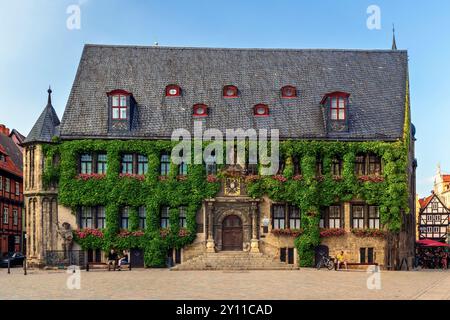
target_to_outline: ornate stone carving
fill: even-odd
[[[72,232],[70,224],[66,222],[62,223],[62,228],[57,221],[56,223],[56,227],[58,234],[62,237],[63,241],[62,245],[64,253],[64,258],[71,256],[69,255],[72,250],[73,244],[73,232]]]

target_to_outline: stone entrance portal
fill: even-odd
[[[222,251],[242,251],[243,247],[243,228],[241,219],[235,215],[229,215],[223,220],[222,225]]]

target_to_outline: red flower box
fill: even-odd
[[[91,174],[80,174],[76,176],[77,180],[81,180],[85,181],[93,179],[94,180],[100,180],[105,178],[106,176],[105,174],[101,174],[93,173]]]
[[[249,182],[254,182],[259,180],[260,178],[260,176],[258,175],[249,175],[245,177],[245,181],[248,183]]]
[[[333,175],[332,179],[335,181],[340,182],[338,181],[343,181],[343,177],[342,176],[334,175]]]
[[[295,181],[298,181],[303,180],[303,176],[301,175],[295,175],[291,178]]]
[[[79,239],[83,239],[90,235],[95,236],[93,237],[103,238],[104,236],[103,232],[102,231],[98,229],[93,229],[87,228],[85,229],[77,230],[75,231],[76,235]]]
[[[320,238],[335,237],[343,236],[347,233],[346,232],[344,229],[340,228],[332,228],[330,229],[321,229],[320,234]]]
[[[301,229],[272,229],[271,233],[277,236],[286,236],[297,237],[303,233],[303,230]]]
[[[145,176],[144,175],[132,174],[125,174],[121,173],[119,176],[121,177],[119,178],[129,178],[136,179],[141,181],[145,180]]]
[[[218,178],[214,175],[208,175],[207,178],[207,182],[212,183],[214,183],[218,181]]]
[[[285,176],[280,175],[277,175],[273,176],[273,179],[279,181],[283,183],[287,181],[287,178],[283,177]]]
[[[177,180],[182,181],[188,180],[186,179],[189,178],[185,175],[178,175],[177,178]]]

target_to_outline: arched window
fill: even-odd
[[[284,86],[281,90],[281,94],[282,98],[293,98],[297,97],[297,91],[295,87],[291,86]]]
[[[166,87],[165,94],[166,96],[171,97],[176,96],[180,96],[181,94],[181,88],[177,85],[169,85]]]
[[[234,98],[238,97],[238,89],[236,86],[230,85],[228,85],[223,88],[223,97],[228,98]]]
[[[267,105],[263,104],[259,104],[254,106],[254,115],[257,116],[268,116],[269,114],[269,107]]]
[[[330,112],[330,119],[333,120],[345,120],[347,117],[347,102],[350,95],[350,94],[343,92],[331,92],[333,93],[326,94],[322,100],[321,104],[326,104],[329,100]]]
[[[199,117],[203,117],[207,116],[208,112],[208,108],[206,105],[202,104],[197,104],[193,106],[193,116]]]
[[[131,93],[124,90],[113,90],[107,94],[109,98],[110,96],[111,102],[111,109],[112,119],[115,120],[126,120],[128,116],[128,112],[127,111],[129,104],[129,98],[131,95]]]

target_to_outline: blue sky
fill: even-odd
[[[398,48],[409,50],[412,113],[412,119],[417,128],[416,154],[419,162],[417,182],[418,192],[422,197],[431,190],[437,162],[441,162],[442,170],[450,172],[450,144],[447,129],[450,122],[450,100],[447,95],[450,91],[450,0],[413,1],[343,0],[302,1],[298,0],[246,0],[236,1],[190,0],[155,1],[131,0],[126,1],[112,0],[0,0],[0,34],[2,41],[0,53],[0,89],[2,102],[0,106],[0,122],[27,135],[46,103],[46,90],[51,83],[53,91],[53,104],[59,116],[62,116],[84,43],[152,45],[156,40],[160,45],[180,46],[307,48],[334,48],[389,49],[391,45],[391,31],[393,21],[396,26]],[[70,30],[66,28],[67,7],[73,4],[81,5],[81,30]],[[381,10],[381,30],[370,30],[365,26],[368,15],[366,11],[369,5],[378,5]]]

